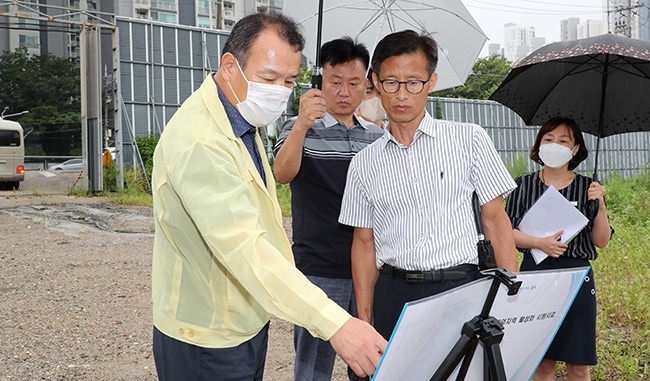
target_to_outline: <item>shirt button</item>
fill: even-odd
[[[317,337],[321,337],[321,334],[319,330],[315,330],[314,332]]]
[[[194,332],[193,330],[189,330],[188,332],[188,336],[190,337],[194,337]]]
[[[183,328],[179,328],[178,330],[179,334],[182,334],[180,335],[184,334],[185,330]]]

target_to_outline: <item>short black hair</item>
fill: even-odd
[[[374,51],[372,59],[372,70],[379,76],[381,69],[381,64],[387,59],[396,56],[420,52],[427,58],[427,68],[429,76],[434,73],[438,62],[438,47],[436,41],[430,36],[424,33],[420,34],[412,30],[405,30],[393,33],[386,36],[378,43]]]
[[[370,56],[369,52],[365,45],[361,43],[358,43],[349,36],[346,36],[341,38],[329,41],[322,45],[320,52],[320,58],[321,66],[328,64],[332,66],[357,60],[361,60],[367,69],[369,64]]]
[[[280,14],[269,14],[257,13],[245,17],[239,20],[234,26],[224,46],[223,53],[231,53],[236,57],[243,69],[245,67],[250,47],[263,31],[269,28],[274,28],[277,33],[286,43],[295,48],[295,51],[302,51],[304,47],[305,42],[304,38],[300,32],[298,24],[290,17]]]
[[[578,165],[588,157],[588,153],[582,133],[576,122],[572,119],[565,117],[554,117],[545,122],[541,127],[538,133],[533,146],[531,148],[529,157],[533,161],[541,165],[545,165],[539,156],[539,149],[543,136],[561,125],[566,125],[569,130],[570,130],[576,145],[579,145],[578,151],[569,162],[568,169],[571,170],[575,169]]]

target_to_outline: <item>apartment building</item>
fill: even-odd
[[[26,48],[30,54],[42,54],[48,52],[64,58],[79,59],[79,27],[42,21],[30,18],[32,16],[69,14],[68,19],[79,21],[83,16],[74,10],[84,9],[133,18],[152,20],[167,23],[215,29],[230,30],[238,20],[249,14],[256,13],[282,13],[283,0],[277,0],[96,0],[22,0],[17,2],[0,5],[0,11],[9,14],[20,14],[26,16],[20,18],[0,16],[0,25],[7,27],[0,28],[0,52],[13,51],[20,46]]]

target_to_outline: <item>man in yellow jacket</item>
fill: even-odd
[[[188,98],[167,125],[155,150],[152,180],[156,228],[152,272],[154,339],[154,355],[159,378],[165,380],[262,380],[266,350],[269,318],[274,315],[304,327],[317,337],[329,341],[342,358],[360,376],[373,374],[387,343],[369,324],[352,317],[303,276],[294,265],[290,246],[282,225],[282,218],[275,191],[275,182],[268,163],[259,153],[264,151],[256,128],[272,123],[284,110],[298,71],[304,41],[293,21],[283,16],[256,14],[244,18],[235,25],[226,43],[219,71],[208,77],[197,91]]]

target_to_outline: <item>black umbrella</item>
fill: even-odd
[[[555,116],[563,116],[573,118],[582,130],[598,137],[595,152],[594,180],[597,180],[598,155],[600,138],[620,133],[650,130],[650,42],[611,34],[606,34],[590,38],[552,43],[539,49],[515,65],[506,78],[490,98],[503,104],[519,114],[528,125],[538,125]]]

